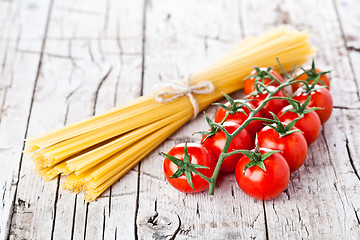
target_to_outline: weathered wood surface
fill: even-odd
[[[360,239],[360,128],[359,124],[360,112],[360,57],[359,53],[360,33],[359,2],[354,0],[335,1],[252,1],[248,0],[214,1],[189,1],[144,0],[128,1],[15,0],[0,2],[0,239],[171,239]],[[248,197],[239,189],[232,175],[223,176],[219,181],[215,196],[211,197],[205,193],[185,194],[176,191],[166,182],[162,172],[162,158],[157,154],[186,139],[198,141],[200,137],[191,135],[194,131],[207,128],[202,115],[185,125],[108,190],[95,202],[88,204],[79,196],[61,190],[61,177],[45,184],[34,173],[31,161],[22,155],[23,139],[88,117],[151,91],[155,83],[174,80],[203,68],[220,57],[244,36],[256,34],[280,24],[289,24],[298,29],[309,29],[314,44],[318,49],[317,62],[322,66],[333,70],[331,75],[335,108],[332,117],[323,127],[321,137],[310,147],[306,164],[293,175],[287,190],[275,200],[263,202]],[[215,109],[210,107],[206,111],[213,116]]]

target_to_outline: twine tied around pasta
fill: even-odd
[[[168,83],[164,83],[155,85],[155,89],[160,90],[155,97],[157,101],[161,103],[165,103],[173,101],[178,98],[187,95],[189,98],[194,110],[193,118],[195,118],[199,112],[199,105],[195,98],[192,94],[208,94],[212,93],[215,89],[215,87],[212,82],[208,81],[201,81],[194,85],[190,85],[191,80],[191,76],[189,76],[186,82],[180,81],[176,81]]]

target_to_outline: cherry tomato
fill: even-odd
[[[289,166],[290,172],[294,172],[296,170],[301,167],[305,160],[307,155],[307,143],[304,136],[301,132],[294,132],[290,134],[281,137],[275,130],[268,126],[267,126],[260,130],[258,134],[258,138],[259,146],[262,147],[282,151],[282,154]],[[296,129],[295,127],[291,130]]]
[[[256,77],[252,77],[245,80],[244,88],[244,92],[247,96],[248,95],[254,91],[255,91],[255,87],[254,85]],[[270,83],[270,85],[274,86],[278,86],[280,84],[275,80],[273,80],[269,78],[264,78],[263,83],[266,85]],[[271,69],[269,72],[282,82],[283,82],[283,78],[281,77],[279,73],[278,74],[275,70]],[[254,75],[258,73],[256,72],[258,71],[254,70],[250,73],[250,75]],[[261,71],[268,70],[265,68],[260,68]]]
[[[241,108],[246,114],[239,112],[233,114],[229,114],[226,120],[226,122],[235,122],[239,124],[240,125],[245,121],[246,121],[250,113],[250,110],[245,106]],[[261,121],[255,120],[250,122],[248,126],[245,128],[248,132],[254,141],[257,132],[260,131],[263,126],[263,122]],[[214,122],[219,123],[224,119],[224,118],[228,111],[224,108],[219,108],[215,116]],[[253,109],[257,108],[250,102],[246,103]],[[262,117],[259,111],[254,117]],[[230,106],[230,104],[226,102],[225,106]],[[242,100],[234,100],[237,101],[244,101]]]
[[[212,152],[217,162],[221,153],[225,145],[226,139],[226,134],[221,130],[214,135],[206,139],[207,135],[204,135],[202,142],[203,146]],[[243,129],[231,142],[227,152],[232,152],[233,150],[237,150],[244,149],[248,150],[253,148],[253,142],[250,135],[246,129]],[[225,158],[219,171],[226,172],[234,172],[235,170],[236,164],[242,155],[243,154],[235,154]],[[225,129],[231,134],[237,129],[241,126],[234,122],[225,122],[223,125]]]
[[[321,122],[319,116],[315,113],[317,112],[313,111],[308,113],[304,114],[304,116],[296,122],[295,127],[299,129],[303,132],[305,138],[308,145],[312,144],[317,138],[320,133],[321,127]],[[290,122],[295,119],[299,117],[298,114],[287,110],[292,109],[294,108],[290,105],[289,105],[284,108],[278,113],[278,116],[281,122],[289,123]]]
[[[243,176],[243,171],[246,165],[250,161],[248,157],[244,156],[240,159],[236,166],[235,174],[237,183],[242,190],[248,195],[254,198],[261,200],[269,200],[274,198],[278,196],[285,190],[287,186],[289,181],[290,173],[289,167],[284,157],[279,153],[274,153],[263,161],[266,171],[265,171],[258,166],[254,166],[247,169]],[[261,148],[260,149],[261,154],[268,153],[266,152],[272,151],[271,149]]]
[[[295,77],[300,76],[295,80],[303,80],[303,81],[307,80],[308,76],[309,75],[305,74],[303,70],[301,69],[293,76]],[[325,74],[320,76],[320,81],[322,81],[330,90],[330,81],[329,77]],[[292,91],[295,92],[298,88],[302,86],[302,83],[295,83],[291,85]],[[324,72],[317,68],[315,68],[315,74],[314,72],[313,77],[315,80],[316,76],[316,73],[319,73]],[[308,66],[303,69],[307,71],[312,69],[312,67],[310,66]],[[311,84],[315,81],[313,80],[309,81],[309,84]],[[317,84],[321,85],[323,84],[319,83]]]
[[[311,99],[308,105],[306,106],[311,107],[319,107],[324,109],[319,110],[315,110],[318,115],[320,119],[322,124],[323,124],[330,118],[332,111],[333,106],[333,102],[332,97],[329,91],[325,88],[320,88],[320,89],[313,91],[312,90],[309,94],[305,93],[299,93],[297,94],[292,98],[302,103],[306,101],[308,97],[308,95],[311,95]]]
[[[206,176],[210,178],[212,176],[216,163],[211,152],[199,143],[187,143],[187,148],[190,159],[190,164],[198,164],[203,166],[210,167],[207,169],[203,168],[195,169]],[[165,158],[163,167],[165,175],[169,183],[175,188],[182,192],[189,193],[195,192],[189,184],[184,174],[177,178],[170,178],[179,168],[176,164],[172,162],[167,158]],[[208,188],[209,185],[207,181],[198,175],[191,171],[192,181],[196,192],[201,192]],[[177,158],[184,161],[184,152],[185,144],[183,143],[175,146],[168,152],[168,154]]]
[[[273,99],[268,102],[260,111],[260,112],[263,117],[272,119],[272,115],[268,112],[274,112],[272,113],[276,114],[284,107],[288,105],[288,104],[287,100],[277,99]],[[268,95],[268,93],[265,89],[262,94],[259,94],[254,96],[250,96],[249,99],[256,99],[251,103],[258,107]],[[281,90],[275,94],[274,97],[286,97],[283,91]],[[272,86],[267,87],[270,91],[274,91],[276,87]]]

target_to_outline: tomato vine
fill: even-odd
[[[221,132],[225,137],[225,143],[223,143],[221,153],[215,156],[218,158],[211,177],[205,176],[197,171],[196,168],[201,168],[201,165],[191,165],[185,144],[184,162],[164,153],[165,157],[176,164],[179,168],[177,172],[171,177],[179,177],[185,174],[189,184],[195,191],[191,178],[190,173],[194,173],[198,175],[208,182],[209,186],[209,195],[213,195],[215,190],[215,185],[225,159],[235,154],[242,154],[251,161],[243,167],[243,175],[247,169],[257,166],[266,171],[264,161],[273,154],[280,152],[279,149],[269,150],[263,150],[264,156],[260,152],[257,140],[256,138],[255,150],[245,149],[230,149],[233,140],[254,121],[259,121],[271,123],[266,125],[277,133],[279,138],[302,131],[294,127],[298,121],[306,115],[314,111],[322,113],[322,106],[317,106],[312,100],[314,93],[318,93],[319,89],[326,88],[328,84],[321,81],[319,77],[324,77],[327,72],[321,72],[315,68],[314,60],[309,70],[302,69],[305,73],[294,75],[295,66],[290,74],[286,73],[277,58],[280,67],[286,80],[283,80],[280,75],[270,68],[255,68],[255,73],[246,78],[253,80],[253,87],[254,91],[247,96],[248,100],[235,100],[224,93],[224,97],[228,100],[227,104],[214,103],[224,109],[213,121],[204,113],[205,118],[209,126],[210,130],[197,132],[203,134],[202,144]],[[283,114],[290,112],[297,114],[285,123],[282,123],[276,114],[284,107],[282,103],[277,106],[276,112],[272,112],[271,108],[266,109],[269,103],[276,101],[284,101],[292,108],[285,108],[282,113]],[[226,122],[231,115],[236,115],[241,117],[241,121],[237,121],[237,129],[229,131]],[[297,100],[283,93],[284,88],[293,85],[301,85],[294,94],[296,96],[302,94]],[[294,164],[286,160],[292,172],[302,165],[303,161],[293,167]],[[265,109],[268,111],[265,118],[261,113]],[[307,152],[307,149],[305,138],[301,136],[304,140]],[[303,74],[306,74],[307,78],[304,80]],[[218,116],[223,116],[221,121]],[[262,94],[261,98],[256,97]],[[256,104],[252,102],[257,100]]]

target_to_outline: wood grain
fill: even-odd
[[[301,239],[360,239],[360,159],[359,142],[360,95],[359,14],[359,2],[355,0],[287,1],[214,0],[184,1],[167,0],[106,1],[15,0],[0,2],[0,159],[2,164],[0,170],[0,239]],[[281,24],[288,24],[297,29],[308,29],[318,50],[315,60],[323,70],[331,70],[332,92],[335,106],[332,117],[323,127],[321,135],[310,148],[305,165],[292,175],[287,190],[274,200],[263,202],[248,197],[239,189],[233,175],[224,175],[218,180],[215,196],[208,196],[206,192],[195,194],[184,194],[176,191],[167,183],[162,171],[162,158],[158,152],[167,151],[175,144],[186,141],[200,141],[200,136],[191,133],[208,127],[201,114],[180,129],[109,189],[95,202],[88,204],[80,196],[61,190],[62,177],[45,183],[34,172],[32,162],[22,155],[23,139],[89,117],[152,91],[154,84],[178,79],[200,70],[218,59],[243,37],[260,33]],[[216,108],[210,106],[206,111],[209,116],[214,116]],[[242,97],[244,93],[238,92],[233,96]]]
[[[31,113],[33,102],[33,96],[36,89],[36,84],[40,75],[41,60],[43,56],[42,52],[47,28],[48,16],[51,5],[50,1],[45,1],[40,5],[33,1],[11,2],[6,2],[2,1],[0,4],[1,21],[0,30],[0,46],[1,62],[0,66],[1,80],[0,84],[1,88],[0,95],[1,102],[0,121],[0,151],[2,163],[0,170],[0,194],[1,198],[0,211],[0,239],[6,239],[10,235],[25,237],[32,228],[32,224],[21,221],[12,222],[11,220],[14,215],[22,215],[22,219],[27,219],[32,220],[33,216],[32,212],[27,210],[33,206],[27,204],[26,199],[17,198],[18,188],[18,183],[24,176],[20,174],[22,167],[27,163],[23,159],[22,151],[23,147],[23,140],[26,136],[29,128],[29,117]],[[32,172],[29,176],[33,176]]]

